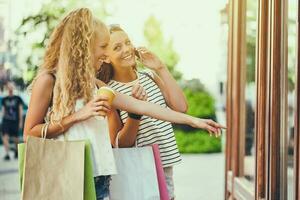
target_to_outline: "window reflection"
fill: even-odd
[[[257,5],[257,1],[251,0],[247,0],[246,27],[246,41],[247,45],[246,64],[246,77],[245,100],[245,144],[244,149],[245,147],[244,168],[244,174],[245,178],[254,183],[255,169],[255,136],[254,132],[255,122],[255,110],[256,94],[255,79],[255,75],[256,53],[255,55],[256,47],[257,21],[257,13],[258,9]],[[254,184],[252,184],[253,188],[254,190]]]

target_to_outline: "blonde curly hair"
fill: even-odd
[[[52,105],[51,111],[47,113],[51,122],[59,122],[64,117],[69,115],[74,112],[75,108],[76,99],[83,99],[85,103],[91,100],[95,86],[95,80],[96,70],[93,65],[92,60],[92,48],[97,28],[106,28],[106,26],[100,21],[94,18],[90,10],[86,8],[80,8],[69,13],[56,27],[50,37],[48,46],[47,46],[43,62],[39,70],[37,75],[32,84],[33,85],[36,79],[41,75],[45,73],[53,74],[56,78],[53,90]]]

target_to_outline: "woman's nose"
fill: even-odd
[[[129,46],[125,45],[123,49],[123,52],[126,53],[133,51],[131,50],[133,49]]]

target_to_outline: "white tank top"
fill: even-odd
[[[92,150],[92,154],[94,173],[94,177],[106,175],[112,175],[117,173],[116,167],[109,135],[109,132],[107,118],[101,120],[91,117],[90,119],[75,124],[65,133],[69,141],[76,140],[82,140],[89,139],[91,143]],[[75,112],[82,108],[84,104],[83,100],[76,100]],[[60,140],[64,140],[64,136],[62,134],[57,138]]]

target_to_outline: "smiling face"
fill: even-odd
[[[108,53],[111,64],[116,68],[128,68],[128,69],[135,66],[136,64],[134,49],[134,47],[129,39],[127,34],[123,31],[117,31],[110,34],[110,40],[108,48]]]
[[[95,31],[94,35],[92,51],[92,62],[97,72],[99,70],[104,61],[106,61],[108,56],[107,52],[107,48],[109,43],[110,37],[108,29],[104,26],[99,25]]]

